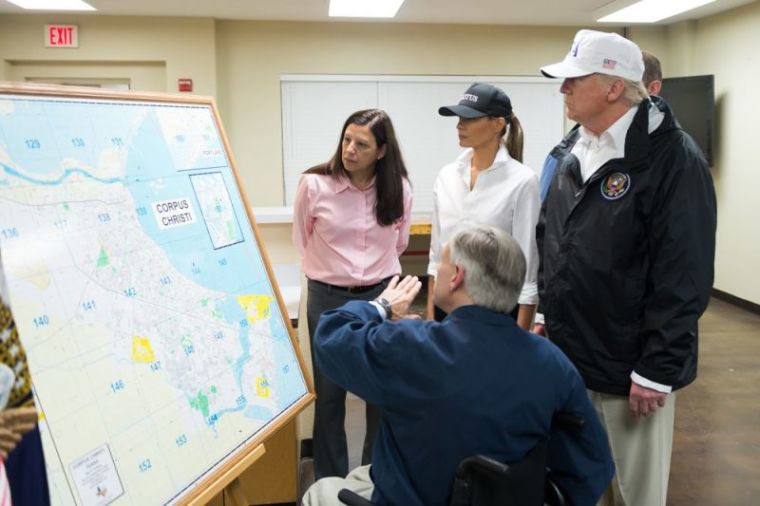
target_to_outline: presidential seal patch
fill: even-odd
[[[629,175],[620,172],[616,172],[609,175],[602,180],[600,188],[603,197],[608,200],[617,200],[624,196],[630,188],[631,183],[631,179]]]

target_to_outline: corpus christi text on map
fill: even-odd
[[[54,501],[65,504],[144,504],[171,502],[193,486],[199,477],[218,464],[307,393],[307,387],[270,282],[210,105],[0,95],[0,255],[15,318],[28,356],[47,434],[45,449]]]

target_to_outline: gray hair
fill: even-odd
[[[647,89],[641,81],[633,81],[619,77],[603,74],[596,74],[597,78],[603,82],[610,85],[616,80],[619,79],[623,81],[625,87],[622,97],[631,107],[640,105],[639,104],[650,97],[649,96]]]
[[[464,287],[474,303],[492,310],[507,313],[511,312],[516,305],[525,280],[526,270],[526,260],[518,243],[508,234],[502,230],[484,225],[477,225],[469,229],[461,231],[454,236],[448,244],[451,263],[460,266],[464,269]]]

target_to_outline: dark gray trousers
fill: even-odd
[[[385,288],[388,283],[383,283],[374,289],[360,293],[352,293],[309,280],[308,285],[307,313],[308,327],[312,345],[312,362],[316,395],[313,431],[313,447],[315,480],[330,476],[346,477],[348,470],[348,453],[345,426],[345,410],[346,390],[337,385],[321,372],[314,362],[314,335],[321,314],[325,311],[337,308],[352,300],[374,300]],[[361,465],[371,464],[372,448],[382,414],[381,410],[367,403],[366,408],[366,428]]]

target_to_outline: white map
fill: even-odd
[[[278,306],[209,105],[105,101],[0,95],[0,258],[9,289],[11,306],[29,361],[38,401],[51,437],[45,446],[54,501],[66,504],[157,504],[175,501],[192,490],[198,480],[308,393],[295,351]]]

